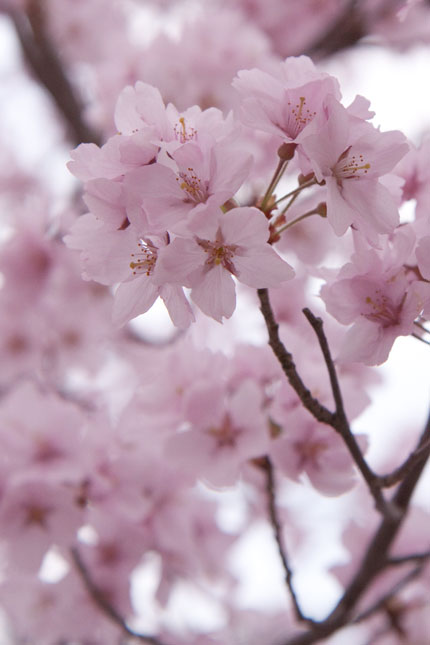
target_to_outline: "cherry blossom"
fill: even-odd
[[[208,388],[204,386],[194,392],[196,398],[189,402],[189,429],[171,438],[167,445],[168,454],[173,454],[180,463],[195,471],[196,475],[216,486],[231,486],[237,482],[241,466],[245,461],[262,456],[267,450],[269,437],[264,418],[261,412],[261,399],[259,391],[255,383],[246,380],[231,397],[226,398],[221,388],[214,392],[214,387]]]
[[[175,1],[93,0],[0,0],[6,55],[2,72],[6,100],[0,135],[0,464],[0,640],[12,643],[111,645],[133,640],[169,645],[343,642],[386,643],[425,642],[429,631],[429,549],[424,467],[429,454],[428,423],[419,429],[411,412],[402,429],[382,410],[378,419],[364,416],[386,374],[373,366],[391,362],[390,349],[400,335],[426,357],[430,316],[429,141],[427,133],[415,147],[399,130],[385,131],[385,120],[363,95],[343,104],[335,70],[364,51],[366,35],[372,35],[372,52],[384,44],[401,50],[429,39],[428,3],[416,0],[343,2],[304,0],[300,3],[219,0],[211,3]],[[418,370],[406,356],[408,380]],[[408,88],[409,114],[418,102]],[[319,594],[309,593],[309,574]]]
[[[154,271],[157,265],[159,249],[167,244],[166,236],[141,236],[131,227],[123,231],[109,231],[89,213],[84,221],[82,217],[66,240],[70,247],[83,250],[87,259],[87,279],[96,279],[106,284],[121,282],[116,291],[113,313],[113,319],[116,324],[121,325],[138,315],[146,312],[159,296],[163,299],[175,324],[181,327],[187,327],[194,318],[182,289],[175,284],[161,284],[155,277]],[[104,238],[104,245],[100,246],[100,240]]]
[[[195,234],[193,238],[177,238],[162,252],[157,269],[157,280],[174,281],[192,288],[191,297],[203,312],[221,322],[223,317],[230,318],[235,308],[235,289],[233,275],[241,282],[252,287],[275,286],[294,277],[293,269],[277,255],[267,243],[268,233],[267,222],[262,214],[255,209],[242,207],[219,216],[206,212],[205,223],[195,227]]]
[[[305,473],[313,486],[325,495],[338,495],[350,489],[355,485],[356,479],[352,460],[339,436],[326,426],[304,418],[303,410],[299,409],[288,414],[288,425],[283,426],[281,421],[279,437],[273,441],[270,451],[274,462],[286,476],[296,481]]]
[[[217,142],[207,138],[199,137],[199,143],[187,142],[168,157],[175,163],[173,167],[159,163],[148,166],[128,177],[127,188],[133,188],[136,181],[135,193],[148,217],[151,230],[157,230],[161,227],[174,232],[184,231],[184,224],[191,229],[197,215],[206,207],[222,206],[226,201],[234,196],[246,178],[252,161],[246,151],[242,151],[238,143],[232,137],[224,138]]]
[[[388,189],[379,181],[380,177],[388,173],[409,149],[404,136],[398,131],[381,133],[370,125],[351,116],[348,111],[339,102],[331,101],[329,118],[317,133],[308,137],[303,141],[302,148],[310,160],[318,181],[326,181],[327,216],[337,235],[343,235],[349,226],[353,225],[367,235],[370,241],[375,240],[375,233],[390,233],[400,221],[396,204]]]
[[[241,119],[247,125],[281,137],[283,141],[300,143],[305,137],[317,129],[321,123],[325,121],[324,105],[329,95],[340,98],[337,80],[332,76],[318,72],[309,58],[303,56],[296,58],[290,58],[273,69],[273,73],[256,69],[240,71],[232,85],[240,92],[242,98],[241,109]]]
[[[386,360],[393,344],[398,336],[412,334],[415,320],[427,305],[430,294],[428,284],[416,279],[416,275],[410,273],[404,265],[413,247],[414,237],[411,230],[400,230],[385,252],[379,254],[374,250],[358,251],[350,264],[344,266],[334,281],[322,287],[321,294],[328,310],[343,324],[355,323],[346,334],[339,356],[340,361],[362,361],[370,365],[380,364]]]

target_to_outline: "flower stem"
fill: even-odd
[[[270,198],[273,192],[280,180],[289,162],[281,159],[278,164],[271,181],[262,200],[261,204],[259,208],[264,212],[268,204]]]
[[[314,209],[310,211],[309,211],[289,222],[276,231],[277,236],[278,235],[288,229],[302,220],[306,218],[316,214],[320,214],[318,210]]]
[[[276,199],[275,205],[279,204],[280,203],[286,199],[291,196],[294,196],[299,193],[304,189],[318,183],[315,177],[313,177],[313,178],[299,186],[299,187],[288,193],[282,197],[277,200]]]

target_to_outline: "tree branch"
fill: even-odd
[[[355,624],[362,622],[379,611],[384,609],[388,601],[389,601],[422,572],[423,567],[422,564],[415,567],[406,574],[390,591],[383,595],[368,608],[359,614],[352,622]]]
[[[403,556],[392,557],[387,560],[387,565],[392,566],[400,566],[406,563],[410,562],[414,562],[425,561],[426,559],[430,559],[430,550],[425,552],[420,553],[410,554]]]
[[[334,365],[323,329],[322,320],[314,316],[307,308],[304,312],[317,336],[328,371],[336,409],[333,414],[310,394],[299,376],[291,354],[286,349],[279,337],[279,327],[274,318],[267,289],[259,289],[258,294],[269,335],[269,344],[280,363],[289,381],[305,407],[318,420],[329,425],[342,436],[355,462],[360,469],[378,506],[390,511],[385,513],[380,525],[369,545],[358,570],[336,606],[326,619],[319,622],[313,620],[309,631],[297,635],[286,641],[285,645],[311,645],[330,635],[350,622],[354,608],[363,593],[373,581],[391,563],[387,554],[404,520],[413,493],[430,454],[430,415],[414,453],[414,467],[406,470],[396,492],[388,505],[382,495],[378,485],[378,478],[368,467],[350,430]],[[291,571],[287,562],[283,562],[289,588],[291,581]]]
[[[110,604],[102,590],[98,588],[92,579],[89,572],[82,559],[77,548],[73,547],[71,550],[71,554],[73,561],[89,595],[101,611],[127,635],[151,645],[166,645],[156,637],[149,635],[140,633],[135,631],[128,626],[123,618],[114,607]]]
[[[385,516],[382,520],[368,547],[358,570],[336,606],[326,619],[313,625],[312,631],[305,632],[297,635],[286,641],[284,645],[310,645],[317,643],[319,639],[328,637],[336,631],[350,622],[353,610],[362,594],[380,573],[390,565],[389,550],[406,516],[410,501],[430,455],[430,415],[419,440],[418,448],[421,452],[420,457],[413,470],[407,473],[390,502],[399,510],[395,516]]]
[[[364,458],[360,448],[351,430],[344,407],[343,400],[334,364],[325,334],[323,328],[323,322],[321,318],[317,317],[306,307],[303,312],[313,329],[316,335],[327,367],[336,410],[329,424],[342,438],[348,449],[354,461],[366,482],[379,510],[385,514],[390,514],[394,510],[389,507],[381,491],[377,475],[371,470]]]
[[[372,472],[364,458],[354,436],[351,432],[344,408],[340,389],[334,365],[323,329],[321,319],[314,316],[308,308],[303,311],[316,333],[327,367],[336,408],[334,413],[330,411],[317,400],[305,386],[298,373],[292,356],[286,349],[279,336],[279,326],[274,317],[267,289],[260,289],[257,291],[261,305],[261,311],[265,320],[269,336],[269,344],[278,360],[290,384],[298,395],[304,406],[314,417],[318,421],[330,426],[342,437],[355,463],[362,474],[375,501],[376,506],[381,513],[388,515],[393,513],[392,507],[388,505],[380,489],[377,476]]]
[[[298,395],[304,406],[318,421],[330,425],[332,424],[333,414],[315,398],[304,384],[297,371],[292,354],[288,352],[279,337],[279,325],[275,320],[271,306],[267,289],[258,289],[257,292],[261,304],[260,309],[265,320],[269,336],[269,344],[278,360],[290,384]]]
[[[10,10],[8,14],[13,23],[25,59],[29,67],[38,81],[48,92],[68,125],[70,138],[77,145],[83,142],[93,142],[100,145],[100,136],[85,123],[82,117],[83,107],[80,98],[73,88],[64,70],[60,60],[46,32],[42,6],[38,0],[34,0],[28,4],[27,12]]]
[[[429,443],[414,450],[403,463],[390,474],[378,476],[378,481],[382,487],[390,487],[402,480],[408,473],[414,469],[416,463],[418,463],[423,452],[430,447]]]
[[[322,57],[329,56],[341,50],[352,46],[357,43],[360,39],[366,35],[366,28],[363,15],[360,10],[358,0],[350,0],[346,7],[323,34],[311,45],[307,49],[306,54],[312,57]]]
[[[278,517],[276,506],[276,497],[274,471],[273,465],[269,457],[265,456],[259,465],[263,468],[266,474],[266,487],[268,498],[268,506],[270,521],[273,528],[274,534],[285,575],[285,581],[292,599],[295,613],[298,620],[313,624],[314,621],[303,614],[298,601],[293,584],[293,573],[289,565],[288,558],[282,535],[281,524]]]

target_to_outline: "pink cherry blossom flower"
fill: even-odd
[[[416,279],[416,275],[408,271],[404,264],[414,246],[414,237],[411,229],[404,228],[399,230],[392,243],[379,254],[374,250],[359,250],[353,258],[353,262],[347,265],[339,272],[338,279],[322,287],[321,295],[326,305],[327,311],[343,324],[354,324],[346,334],[338,359],[342,361],[358,361],[370,365],[378,365],[386,360],[396,338],[401,335],[408,335],[413,331],[414,321],[426,306],[430,297],[430,285]]]
[[[182,35],[180,40],[162,31],[151,43],[139,62],[140,77],[157,86],[166,100],[173,100],[178,109],[183,110],[191,105],[214,106],[227,110],[231,109],[236,94],[230,84],[237,70],[261,65],[272,56],[269,41],[261,31],[247,20],[237,11],[237,7],[227,8],[218,4],[206,5],[204,13],[196,12],[182,26]]]
[[[354,486],[356,482],[356,475],[353,461],[342,440],[331,428],[310,418],[302,408],[290,411],[280,435],[272,443],[270,450],[274,464],[289,478],[298,481],[303,474],[307,475],[312,485],[324,495],[333,496],[340,495]],[[365,438],[360,437],[362,443]]]
[[[412,146],[409,152],[401,161],[396,168],[396,173],[405,180],[402,188],[404,201],[415,199],[416,203],[415,214],[417,218],[427,218],[430,211],[430,192],[428,188],[430,180],[430,135],[427,133],[424,137],[419,147]]]
[[[223,0],[230,6],[239,7],[249,22],[257,27],[269,37],[274,52],[281,57],[298,55],[302,52],[307,51],[322,37],[339,18],[344,10],[344,3],[337,0],[325,0],[317,4],[312,0],[302,0],[298,2],[286,2],[282,0],[273,0],[269,3],[262,4],[259,0]]]
[[[115,122],[119,132],[126,135],[131,135],[139,132],[146,133],[147,140],[156,145],[166,148],[171,152],[185,143],[196,140],[203,133],[209,134],[216,139],[232,131],[232,124],[231,119],[224,119],[222,112],[214,107],[203,110],[197,106],[193,106],[180,113],[173,104],[165,105],[159,90],[151,85],[138,81],[134,87],[128,86],[121,93],[118,99],[115,111]]]
[[[57,582],[45,582],[35,575],[31,575],[14,569],[0,586],[0,596],[2,607],[6,610],[12,631],[17,642],[30,642],[47,645],[60,642],[66,637],[77,642],[87,642],[114,643],[120,638],[121,629],[112,621],[93,603],[88,601],[88,594],[77,571],[70,565],[70,571]],[[25,615],[25,620],[22,620],[22,611]]]
[[[379,181],[380,177],[388,173],[407,152],[409,147],[403,134],[398,131],[381,133],[369,124],[351,115],[338,101],[330,100],[330,117],[317,133],[306,138],[302,143],[301,148],[309,159],[318,181],[325,181],[326,189],[327,216],[337,235],[343,235],[351,224],[361,230],[372,241],[377,239],[375,234],[390,233],[400,221],[396,204],[388,189]]]
[[[149,219],[150,230],[168,229],[174,232],[181,232],[195,219],[197,214],[207,206],[220,206],[235,194],[247,177],[251,162],[249,154],[238,145],[237,137],[227,137],[217,142],[207,136],[199,144],[192,142],[186,143],[170,155],[164,163],[158,163],[147,166],[129,175],[126,180],[127,190],[134,190],[136,206],[143,208]]]
[[[83,278],[95,280],[104,284],[119,284],[115,294],[113,317],[115,324],[122,325],[131,319],[149,310],[159,296],[163,299],[175,325],[183,328],[188,326],[194,319],[191,309],[181,287],[176,284],[154,282],[154,270],[156,266],[159,249],[167,244],[167,236],[152,236],[140,235],[131,224],[123,230],[113,230],[96,219],[93,214],[89,213],[78,220],[65,240],[70,248],[79,249],[82,253],[82,260],[84,267]]]
[[[205,223],[196,228],[194,238],[177,238],[161,252],[154,278],[165,282],[176,282],[192,288],[191,297],[203,312],[221,322],[223,317],[230,318],[235,308],[235,286],[232,276],[236,277],[239,281],[254,288],[276,286],[294,276],[294,270],[267,244],[268,234],[268,223],[263,214],[255,208],[241,207],[220,216],[215,213],[205,213]]]
[[[311,60],[304,55],[297,58],[288,58],[269,73],[258,69],[240,71],[232,85],[241,93],[242,101],[240,116],[243,123],[253,128],[277,135],[285,141],[299,143],[312,132],[316,130],[320,123],[325,121],[324,103],[329,95],[340,98],[340,94],[337,80],[333,77],[317,71]]]
[[[128,136],[116,134],[112,137],[100,148],[92,143],[83,143],[71,152],[72,160],[67,165],[72,174],[83,181],[99,178],[114,179],[137,167],[146,165],[156,157],[159,147],[148,142],[148,132],[137,132]]]
[[[190,427],[187,431],[174,435],[167,443],[167,455],[174,456],[176,461],[199,477],[216,486],[229,486],[235,484],[240,474],[241,466],[249,459],[260,457],[266,453],[269,441],[267,426],[261,408],[262,400],[261,391],[255,382],[248,380],[242,383],[234,393],[229,396],[224,387],[207,382],[195,389],[193,399],[188,400],[188,418]]]
[[[53,542],[59,545],[71,546],[75,540],[76,532],[85,521],[85,514],[76,501],[73,487],[64,482],[56,475],[49,473],[28,474],[20,471],[9,478],[4,490],[0,505],[0,519],[2,527],[2,538],[8,542],[8,556],[19,568],[36,571],[40,568],[42,559]]]
[[[180,328],[186,328],[194,320],[194,316],[182,289],[179,285],[170,283],[159,284],[154,278],[154,270],[157,264],[158,252],[167,242],[166,238],[152,237],[141,237],[134,241],[134,252],[128,251],[130,260],[129,265],[131,272],[129,279],[121,283],[115,293],[113,316],[114,323],[121,325],[140,314],[144,313],[150,309],[159,296],[165,304],[173,323]]]

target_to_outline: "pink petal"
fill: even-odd
[[[195,317],[182,289],[182,288],[176,285],[163,285],[160,290],[160,296],[165,304],[173,324],[180,329],[186,329],[191,323],[195,321]]]
[[[121,326],[133,318],[149,310],[159,295],[159,287],[155,286],[149,278],[142,276],[131,281],[120,284],[115,294],[112,318],[115,325]]]
[[[228,318],[233,314],[236,304],[235,285],[230,273],[220,265],[214,267],[207,272],[201,282],[192,289],[191,296],[193,300],[202,311],[207,315],[212,317],[220,323],[223,317]]]
[[[283,260],[277,254],[269,245],[248,250],[245,255],[236,255],[233,262],[237,271],[235,274],[239,281],[251,287],[256,288],[274,287],[285,281],[293,278],[295,274],[291,266]]]

